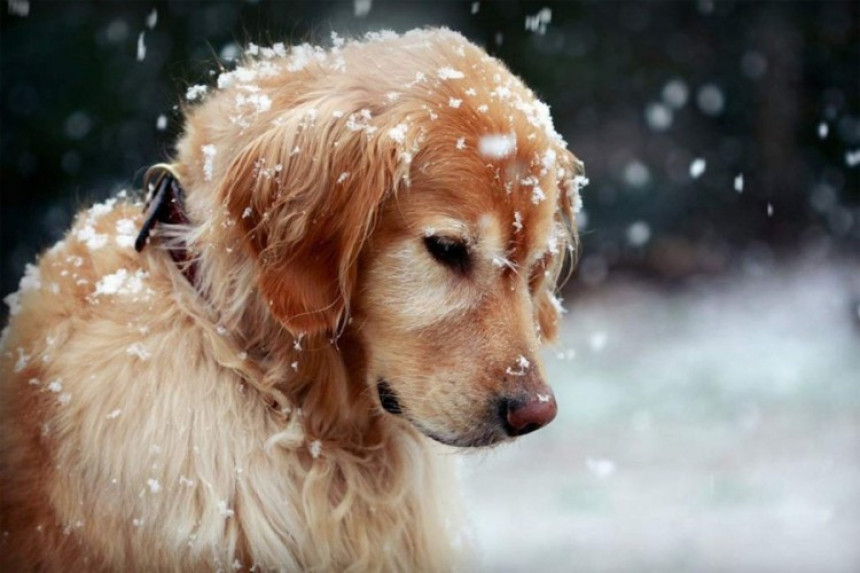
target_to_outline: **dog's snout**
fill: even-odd
[[[502,399],[500,411],[505,429],[509,436],[519,436],[529,433],[549,424],[555,418],[557,411],[557,405],[552,390],[546,389],[526,398]]]

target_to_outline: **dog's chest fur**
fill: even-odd
[[[232,567],[268,569],[446,569],[451,553],[439,501],[449,494],[438,490],[437,467],[424,439],[406,427],[382,440],[375,450],[359,454],[305,433],[308,411],[274,412],[244,380],[261,372],[247,365],[252,359],[230,340],[232,336],[197,312],[204,304],[188,286],[166,254],[157,250],[141,258],[123,236],[140,219],[140,205],[120,204],[83,213],[65,241],[45,254],[20,297],[10,336],[4,341],[2,371],[13,376],[2,387],[3,460],[15,460],[3,469],[3,550],[12,565],[147,569],[228,569]],[[40,437],[38,444],[15,439],[26,430]]]

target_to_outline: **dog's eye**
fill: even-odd
[[[430,254],[440,263],[458,272],[464,272],[468,270],[470,259],[468,249],[465,243],[448,237],[437,236],[433,235],[424,238],[425,245]]]

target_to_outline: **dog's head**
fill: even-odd
[[[241,81],[229,81],[237,102],[257,93],[259,119],[243,128],[243,143],[229,152],[229,161],[208,166],[220,181],[219,196],[258,264],[257,287],[275,317],[295,335],[345,334],[362,349],[354,365],[382,408],[405,419],[431,438],[453,445],[486,445],[542,427],[555,417],[556,401],[544,378],[537,348],[556,335],[559,307],[552,292],[565,255],[571,252],[575,179],[581,166],[552,127],[547,107],[499,62],[451,31],[423,31],[392,38],[384,35],[324,52],[305,50],[278,64],[276,58],[265,63],[273,73],[254,73],[254,84],[243,92]]]

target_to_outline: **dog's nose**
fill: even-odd
[[[548,424],[555,418],[557,411],[556,401],[551,390],[547,388],[545,392],[539,392],[526,399],[521,398],[509,400],[504,399],[502,411],[506,432],[511,436],[520,436],[536,430]]]

